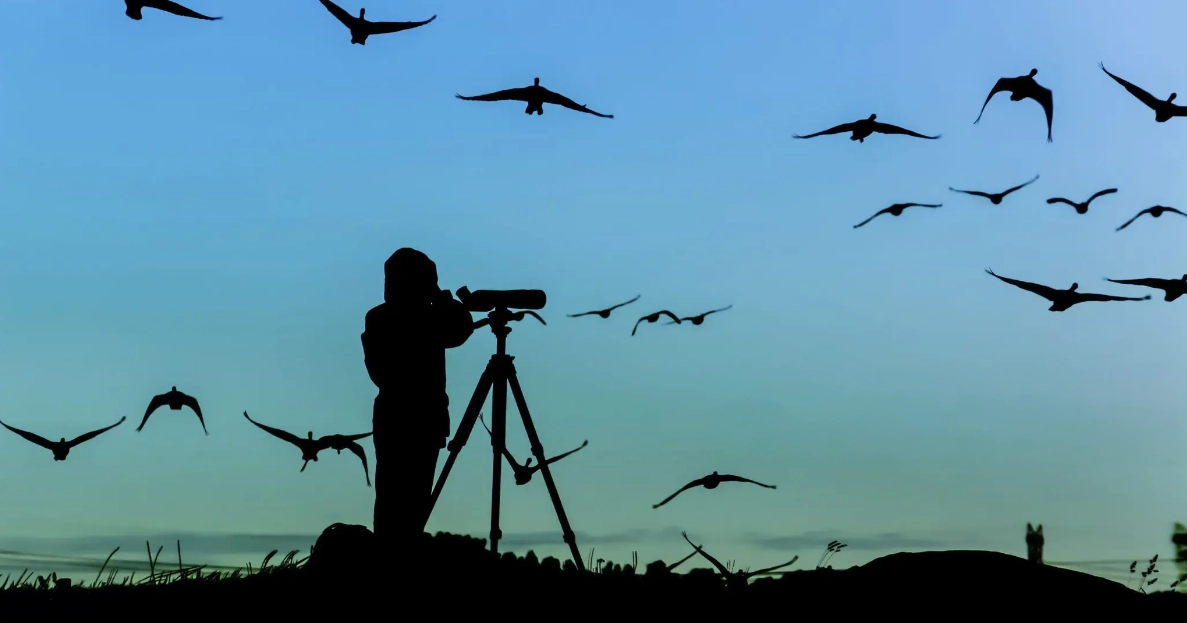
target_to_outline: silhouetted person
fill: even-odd
[[[1158,205],[1143,210],[1139,212],[1133,217],[1117,228],[1116,231],[1120,231],[1126,228],[1141,216],[1147,214],[1154,218],[1159,218],[1162,214],[1167,212],[1177,214],[1183,216],[1187,215],[1175,208]]]
[[[1039,175],[1037,175],[1027,182],[1008,189],[999,193],[988,193],[980,191],[964,190],[948,187],[952,191],[982,197],[989,199],[993,205],[1000,205],[1006,196],[1030,184],[1039,179]]]
[[[122,416],[119,421],[112,425],[86,433],[68,441],[63,437],[57,442],[52,442],[38,435],[12,427],[2,422],[0,424],[14,433],[35,444],[52,451],[55,461],[64,461],[72,448],[101,434],[123,423],[127,418]]]
[[[365,19],[365,8],[360,9],[358,17],[354,17],[330,0],[320,0],[327,10],[349,29],[351,34],[351,43],[365,45],[369,36],[394,33],[423,26],[433,21],[438,16],[434,15],[427,20],[416,22],[373,22]]]
[[[208,434],[199,404],[195,398],[177,390],[174,385],[169,392],[154,396],[146,410],[141,423],[136,430],[138,432],[142,430],[151,415],[161,406],[168,406],[171,410],[179,411],[184,407],[188,407],[197,415],[205,434]]]
[[[386,545],[399,544],[420,536],[427,518],[439,452],[445,447],[450,428],[446,387],[445,350],[463,345],[474,331],[472,315],[446,290],[439,289],[436,266],[424,253],[410,248],[398,249],[385,263],[384,302],[367,312],[361,337],[367,372],[379,391],[374,403],[373,422],[376,474],[374,485],[376,493],[374,533]]]
[[[1098,192],[1094,194],[1081,204],[1062,197],[1054,197],[1047,200],[1047,204],[1064,203],[1073,207],[1077,213],[1082,215],[1087,213],[1090,203],[1099,197],[1105,195],[1116,193],[1119,190],[1115,188],[1110,188]]]
[[[986,272],[1004,282],[1046,298],[1053,303],[1048,310],[1054,312],[1062,312],[1077,304],[1085,302],[1134,301],[1151,300],[1149,295],[1140,298],[1124,297],[1078,292],[1078,283],[1074,283],[1067,290],[1061,290],[1038,284],[1018,280],[1000,276],[987,267]]]
[[[705,552],[701,546],[693,544],[687,536],[686,532],[682,532],[682,537],[694,548],[695,552],[699,554],[712,564],[721,574],[729,587],[742,587],[747,585],[751,577],[772,572],[791,565],[798,561],[798,555],[786,563],[754,571],[731,571],[717,559]]]
[[[896,217],[901,216],[904,210],[911,207],[937,208],[942,207],[942,204],[897,203],[875,213],[875,214],[863,221],[853,226],[853,228],[859,228],[867,224],[877,217],[883,214],[889,214]]]
[[[798,139],[808,139],[823,135],[841,134],[847,132],[852,132],[850,140],[864,143],[865,139],[874,133],[891,134],[899,134],[931,140],[939,139],[942,135],[928,136],[897,126],[876,121],[877,115],[872,113],[868,118],[838,125],[826,130],[803,136],[796,134],[792,136]]]
[[[688,317],[681,318],[677,321],[664,323],[668,325],[673,324],[680,324],[684,322],[688,322],[695,326],[702,325],[708,315],[732,309],[732,304],[725,307],[713,310],[696,315]]]
[[[536,77],[532,86],[508,89],[477,96],[463,96],[455,93],[456,98],[468,101],[482,101],[486,102],[503,101],[520,101],[528,103],[524,113],[530,115],[534,113],[541,116],[544,112],[543,103],[551,104],[604,118],[614,119],[613,115],[596,112],[583,105],[578,104],[572,100],[539,85],[540,79]]]
[[[527,484],[531,481],[532,477],[543,465],[532,465],[533,458],[529,457],[524,464],[520,465],[504,446],[501,451],[510,466],[511,466],[516,484],[521,486]],[[547,459],[543,464],[550,465],[584,448],[589,444],[587,439],[581,445],[574,449],[553,457]],[[493,433],[486,424],[481,413],[479,419],[482,424],[489,434],[493,437]]]
[[[1163,290],[1165,293],[1164,301],[1168,302],[1172,302],[1187,293],[1187,274],[1184,274],[1182,278],[1178,279],[1147,278],[1131,279],[1113,279],[1105,278],[1105,280],[1113,283],[1140,286]]]
[[[650,323],[654,323],[658,321],[660,317],[665,315],[672,319],[678,325],[682,320],[669,310],[662,310],[642,317],[635,324],[631,336],[635,335],[640,324],[644,322]]]
[[[125,0],[126,8],[126,15],[133,20],[139,20],[143,18],[142,12],[143,8],[150,8],[180,16],[210,21],[222,20],[222,17],[213,17],[201,14],[169,0]]]
[[[654,510],[666,504],[683,492],[689,489],[697,487],[703,487],[711,490],[717,488],[722,482],[735,482],[748,483],[775,490],[777,486],[764,484],[750,479],[734,475],[720,475],[715,470],[712,474],[692,481],[685,485],[680,489],[657,504],[653,505]]]
[[[369,474],[369,470],[364,449],[356,441],[370,436],[374,433],[367,433],[351,435],[329,435],[314,439],[312,431],[308,431],[308,437],[303,439],[289,432],[257,422],[244,411],[245,418],[259,428],[282,440],[286,441],[298,447],[302,452],[303,465],[299,471],[304,472],[309,461],[318,461],[318,455],[320,451],[331,449],[337,450],[339,455],[343,449],[351,450],[361,461],[364,469],[367,486],[372,486]]]
[[[1025,539],[1028,553],[1027,557],[1029,561],[1035,564],[1042,564],[1043,560],[1043,552],[1044,540],[1042,524],[1039,524],[1036,529],[1028,522],[1026,526],[1027,530]]]
[[[569,314],[568,317],[573,318],[591,315],[597,315],[606,320],[614,310],[637,301],[642,295],[638,295],[630,300],[605,309],[585,312],[576,314]]]
[[[1177,98],[1177,93],[1172,92],[1166,100],[1161,100],[1155,97],[1148,92],[1117,76],[1108,71],[1101,61],[1100,66],[1103,71],[1135,97],[1150,108],[1156,113],[1155,120],[1160,123],[1165,122],[1172,118],[1187,116],[1187,107],[1171,103]]]
[[[979,122],[987,105],[994,95],[1000,92],[1011,92],[1010,101],[1019,101],[1029,98],[1040,104],[1045,112],[1048,129],[1047,142],[1052,142],[1053,96],[1052,91],[1038,84],[1033,77],[1037,74],[1037,69],[1032,69],[1027,75],[1010,78],[1001,78],[997,81],[987,97],[979,114],[974,124]]]

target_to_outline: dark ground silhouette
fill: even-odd
[[[614,115],[599,113],[564,96],[539,85],[540,79],[536,77],[532,86],[508,89],[477,96],[463,96],[455,93],[456,98],[468,101],[481,101],[485,102],[506,101],[520,101],[528,103],[524,113],[529,114],[543,115],[545,103],[564,107],[568,109],[593,115],[604,118],[614,119]]]
[[[1177,93],[1172,92],[1166,100],[1159,100],[1148,92],[1117,76],[1108,71],[1101,61],[1100,68],[1115,81],[1122,86],[1132,95],[1155,112],[1155,122],[1165,122],[1175,117],[1182,117],[1187,116],[1187,107],[1171,103],[1177,98]]]
[[[136,429],[137,433],[142,430],[150,417],[156,410],[163,406],[167,406],[174,411],[180,411],[184,407],[188,407],[197,415],[205,434],[209,435],[205,425],[201,409],[197,399],[177,390],[176,385],[168,392],[154,396],[146,410],[141,423]]]
[[[1151,296],[1137,298],[1078,292],[1078,283],[1073,283],[1067,290],[1061,290],[1042,285],[1000,276],[996,274],[990,269],[986,269],[987,273],[1004,282],[1048,299],[1052,304],[1048,310],[1054,312],[1062,312],[1077,304],[1086,302],[1135,301],[1150,300]]]
[[[218,21],[224,18],[204,15],[169,0],[125,0],[126,10],[126,15],[133,20],[139,20],[143,19],[142,9],[150,8],[180,16],[210,21]]]
[[[400,248],[384,264],[384,302],[367,312],[361,338],[366,370],[379,392],[374,402],[372,431],[375,451],[375,500],[374,532],[384,547],[396,547],[420,534],[429,514],[438,456],[450,433],[445,350],[463,345],[473,332],[474,323],[469,311],[446,290],[439,289],[436,265],[426,254],[411,248]]]
[[[281,429],[265,425],[254,420],[244,411],[243,415],[250,422],[262,430],[299,448],[302,452],[303,465],[299,471],[304,472],[309,461],[318,461],[318,454],[322,451],[331,449],[336,450],[340,455],[342,450],[349,450],[361,460],[364,469],[367,486],[371,486],[369,470],[364,449],[356,441],[371,436],[372,432],[350,435],[331,434],[314,439],[312,431],[308,431],[307,438],[302,438]]]
[[[45,438],[30,432],[10,426],[0,420],[0,424],[12,432],[33,443],[47,449],[51,450],[55,461],[65,461],[71,449],[108,431],[120,425],[125,421],[127,417],[122,417],[115,424],[86,433],[68,441],[64,437],[55,443]]]
[[[964,190],[948,187],[950,191],[977,196],[989,199],[993,205],[1000,205],[1006,196],[1038,180],[1040,176],[1037,175],[1027,182],[1018,185],[998,193],[988,193],[980,191],[968,190]]]
[[[1010,92],[1010,101],[1020,101],[1027,98],[1032,99],[1041,105],[1045,113],[1047,125],[1047,143],[1052,142],[1053,102],[1053,96],[1052,91],[1038,84],[1034,77],[1037,73],[1038,69],[1032,69],[1026,76],[1004,77],[999,79],[989,93],[974,124],[978,124],[990,100],[999,92]]]
[[[939,139],[941,135],[928,136],[897,126],[876,121],[877,115],[872,113],[868,118],[838,125],[828,129],[807,135],[793,135],[798,139],[807,139],[824,135],[841,134],[847,132],[851,132],[850,140],[864,143],[864,140],[874,133],[891,134],[900,134],[919,138],[932,140]]]
[[[1109,188],[1098,192],[1089,197],[1086,201],[1080,203],[1061,197],[1055,197],[1047,199],[1047,204],[1064,203],[1073,207],[1077,213],[1082,215],[1087,213],[1090,204],[1096,199],[1101,196],[1115,193],[1119,190],[1115,188]]]
[[[1164,213],[1170,213],[1177,214],[1181,216],[1187,216],[1186,214],[1176,208],[1157,205],[1140,211],[1133,217],[1115,229],[1120,231],[1126,228],[1140,217],[1147,214],[1154,218],[1158,218]]]
[[[885,214],[889,214],[896,217],[901,216],[904,210],[911,207],[938,208],[942,207],[942,204],[901,203],[896,203],[877,212],[865,220],[853,226],[854,229],[859,228],[867,224],[879,216]]]
[[[320,0],[324,7],[345,26],[350,30],[352,44],[365,45],[370,36],[395,33],[423,26],[435,20],[437,16],[435,15],[424,21],[412,22],[373,22],[365,19],[365,8],[360,8],[358,17],[354,17],[330,0]]]

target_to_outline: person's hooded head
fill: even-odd
[[[388,302],[415,303],[426,303],[431,301],[438,292],[438,277],[435,263],[425,254],[412,248],[401,248],[391,255],[384,265],[385,278],[384,299]]]

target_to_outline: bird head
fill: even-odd
[[[1032,69],[1028,74],[1028,77],[1033,78],[1036,74],[1037,76],[1037,69],[1033,68]]]
[[[1068,290],[1070,292],[1075,292],[1078,288],[1078,283],[1074,282]]]
[[[1177,93],[1172,92],[1169,96],[1166,101],[1168,103],[1172,102],[1177,97]]]
[[[364,8],[360,8],[359,17],[359,19],[364,19],[365,17],[365,13],[366,9]]]
[[[60,437],[59,443],[64,444],[66,443],[66,440],[63,436],[61,439]]]
[[[308,431],[307,434],[307,439],[312,440],[313,438],[313,433],[312,431]]]
[[[1187,274],[1184,274],[1181,279],[1182,281],[1187,282]]]
[[[537,76],[535,79],[534,77],[534,86],[539,86],[540,80]]]
[[[877,115],[875,114],[871,114],[868,118],[868,120],[872,121],[876,120]]]

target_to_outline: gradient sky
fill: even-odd
[[[425,250],[437,263],[442,287],[546,289],[548,326],[517,325],[509,343],[546,449],[555,454],[589,439],[589,447],[553,469],[572,523],[599,558],[678,559],[683,529],[719,557],[758,567],[800,555],[803,568],[835,537],[853,544],[834,564],[851,565],[900,549],[987,548],[1022,554],[1025,522],[1045,524],[1048,560],[1125,559],[1168,553],[1171,521],[1187,519],[1184,302],[1086,304],[1056,315],[1042,299],[989,278],[983,270],[1054,286],[1141,296],[1146,290],[1104,283],[1100,278],[1175,277],[1187,271],[1187,220],[1145,218],[1119,234],[1113,229],[1145,206],[1184,202],[1184,119],[1163,123],[1098,69],[1097,62],[1160,97],[1187,87],[1179,42],[1187,7],[1178,2],[763,2],[597,3],[404,0],[366,5],[373,20],[439,19],[428,27],[351,46],[349,32],[314,0],[188,0],[189,7],[227,18],[212,24],[149,11],[140,23],[125,18],[120,1],[0,0],[0,385],[2,420],[50,437],[70,437],[128,416],[129,422],[55,463],[48,452],[0,430],[0,534],[29,551],[136,550],[150,535],[294,535],[299,547],[332,521],[370,524],[373,498],[354,459],[330,454],[301,474],[298,451],[250,426],[240,414],[302,434],[369,431],[374,388],[365,372],[359,340],[365,311],[382,300],[382,262],[401,245]],[[478,430],[456,465],[429,529],[487,534],[490,450]],[[502,520],[508,549],[565,554],[543,482],[515,488],[507,470]],[[615,120],[551,108],[529,119],[519,103],[465,103],[452,98],[530,84],[532,77]],[[994,81],[1030,71],[1055,94],[1054,144],[1047,144],[1041,108],[998,95],[978,126],[971,123]],[[485,329],[448,357],[454,426],[495,344]],[[791,139],[871,114],[942,140],[900,137]],[[193,415],[163,410],[138,434],[133,431],[149,398],[174,385],[201,398],[211,435],[204,438]],[[778,484],[777,491],[741,486],[689,492],[658,511],[650,505],[712,469]],[[687,315],[733,304],[700,327],[631,326],[638,316],[665,307]],[[851,225],[899,201],[942,202],[945,207],[880,218],[858,231]],[[999,190],[1043,176],[998,207],[946,187]],[[1043,202],[1054,195],[1079,199],[1115,185],[1085,216]],[[608,319],[563,317],[635,297],[642,299]],[[510,450],[525,456],[527,439],[513,426]]]

